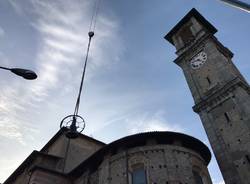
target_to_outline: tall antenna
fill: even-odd
[[[61,122],[60,124],[60,128],[64,127],[68,128],[68,131],[66,135],[69,138],[77,138],[79,133],[80,133],[84,130],[85,126],[85,122],[83,118],[79,115],[78,116],[78,112],[80,104],[81,95],[84,82],[85,76],[88,60],[92,38],[93,38],[97,20],[101,0],[96,0],[94,9],[91,20],[88,35],[88,44],[87,48],[86,55],[83,68],[81,80],[78,94],[75,106],[74,113],[71,115],[66,116]]]

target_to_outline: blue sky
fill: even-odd
[[[162,38],[193,6],[218,29],[217,38],[235,54],[234,59],[236,65],[249,82],[250,78],[248,57],[249,49],[250,14],[228,6],[216,0],[157,0],[153,1],[141,0],[103,0],[92,45],[86,79],[79,114],[85,118],[87,124],[84,133],[107,143],[124,136],[142,131],[159,130],[179,131],[193,136],[200,139],[210,147],[199,117],[191,110],[194,103],[182,72],[180,68],[172,62],[176,57],[174,47]],[[34,81],[26,81],[5,71],[0,72],[0,83],[1,87],[0,100],[0,156],[0,182],[4,181],[14,170],[34,149],[39,150],[59,129],[60,121],[67,115],[73,113],[76,98],[88,39],[87,35],[94,1],[86,0],[60,0],[50,1],[26,0],[22,1],[8,0],[0,0],[0,62],[2,66],[29,68],[37,72],[39,78]],[[209,166],[210,173],[215,184],[224,183],[214,157]]]

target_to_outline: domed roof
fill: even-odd
[[[127,149],[140,146],[145,146],[146,140],[151,139],[155,139],[157,142],[157,144],[163,144],[172,145],[177,141],[181,142],[181,146],[192,150],[199,154],[205,161],[207,166],[211,159],[211,154],[207,146],[199,140],[191,136],[184,134],[175,132],[165,131],[156,131],[154,132],[150,132],[140,133],[124,137],[108,144],[96,152],[86,160],[84,161],[77,167],[70,172],[69,175],[76,177],[81,175],[84,170],[90,167],[95,167],[99,165],[102,161],[104,156],[107,154],[111,153],[115,153],[118,149],[119,148],[125,148]]]

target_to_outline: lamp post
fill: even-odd
[[[30,70],[19,68],[8,68],[0,66],[0,69],[11,71],[13,73],[24,78],[25,79],[29,80],[33,80],[37,78],[37,74],[34,72]]]

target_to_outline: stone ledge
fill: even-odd
[[[224,101],[227,100],[230,96],[229,92],[234,90],[237,87],[235,86],[239,86],[245,89],[250,95],[250,88],[248,84],[240,79],[239,77],[236,77],[224,85],[218,86],[216,86],[216,92],[214,89],[210,89],[212,90],[210,94],[209,91],[208,91],[206,96],[199,102],[193,106],[193,111],[197,113],[198,113],[202,110],[207,108],[207,107],[212,105],[216,103],[217,104],[222,102],[220,101]]]

